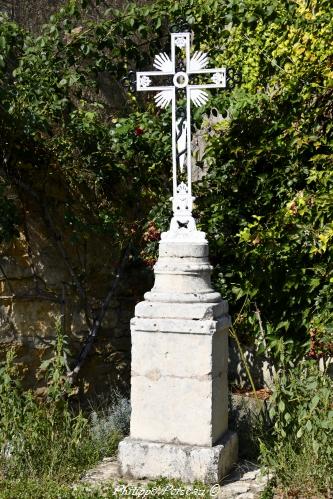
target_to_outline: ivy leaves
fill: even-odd
[[[167,112],[158,114],[149,97],[144,100],[127,94],[117,82],[129,71],[151,66],[154,55],[162,50],[168,51],[169,36],[168,29],[180,16],[193,24],[195,49],[210,50],[210,62],[242,71],[242,83],[233,90],[213,96],[212,103],[228,117],[217,125],[215,135],[207,140],[206,160],[211,165],[209,175],[197,187],[197,215],[199,223],[210,239],[211,254],[217,266],[216,283],[236,311],[244,295],[252,298],[260,309],[267,338],[272,338],[272,349],[282,335],[303,343],[312,327],[323,337],[328,337],[332,313],[329,297],[332,291],[332,127],[330,47],[332,22],[329,1],[294,2],[243,0],[158,1],[144,6],[130,4],[123,9],[99,9],[94,18],[90,2],[70,1],[54,15],[37,36],[27,33],[4,17],[0,27],[0,98],[5,109],[3,126],[11,136],[19,134],[23,149],[14,148],[13,173],[30,171],[27,163],[44,178],[58,174],[74,197],[73,210],[79,211],[77,230],[85,240],[84,227],[112,226],[104,220],[118,221],[127,228],[121,237],[121,226],[116,228],[117,238],[125,237],[132,224],[153,217],[164,228],[166,207],[159,207],[170,183],[170,117]],[[252,304],[246,313],[241,327],[255,338],[260,335]],[[121,105],[115,106],[109,94],[116,95]],[[83,225],[87,213],[95,220]],[[77,188],[85,190],[85,196],[78,195]]]
[[[223,287],[231,304],[235,304],[245,296],[253,297],[263,316],[266,337],[272,338],[271,347],[276,350],[275,338],[288,337],[302,344],[314,323],[318,334],[327,337],[333,312],[329,300],[332,272],[332,178],[330,173],[332,132],[329,122],[332,111],[330,104],[331,69],[328,60],[328,50],[331,26],[328,1],[319,5],[314,1],[307,5],[301,3],[290,8],[281,2],[276,2],[268,12],[266,3],[247,2],[248,12],[254,12],[257,21],[250,26],[245,16],[236,16],[223,32],[224,50],[218,57],[219,63],[242,67],[242,86],[231,93],[216,98],[215,107],[228,110],[228,128],[211,140],[205,154],[211,165],[210,173],[198,190],[201,212],[201,227],[210,234],[211,248],[224,273]],[[254,303],[245,315],[241,330],[259,337],[258,322],[252,320],[255,309]]]

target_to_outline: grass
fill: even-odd
[[[199,483],[195,483],[190,486],[176,480],[169,481],[162,479],[150,482],[143,488],[133,488],[123,485],[115,486],[111,483],[107,483],[102,485],[74,485],[62,484],[55,480],[47,479],[40,480],[36,479],[27,479],[26,481],[20,480],[13,480],[0,482],[0,499],[97,499],[107,499],[125,497],[149,497],[153,498],[160,497],[167,499],[178,497],[186,497],[190,499],[210,498],[210,487]]]
[[[295,365],[293,361],[293,355],[289,356],[281,339],[281,352],[278,370],[272,395],[253,419],[250,410],[245,415],[245,428],[251,419],[251,426],[247,433],[248,441],[258,453],[259,460],[265,469],[272,477],[261,499],[295,498],[306,499],[331,499],[333,495],[333,380],[327,372],[320,369],[318,361],[304,358]],[[259,402],[250,370],[241,348],[235,329],[231,327],[231,335],[236,341],[254,394]],[[239,431],[243,422],[239,417],[235,428]]]
[[[120,440],[127,431],[130,413],[128,400],[115,391],[109,406],[84,412],[80,409],[74,411],[72,401],[75,392],[66,377],[65,361],[66,339],[58,328],[54,349],[54,355],[42,367],[47,387],[47,395],[42,401],[31,391],[23,390],[19,372],[15,362],[15,355],[13,351],[8,352],[6,361],[0,370],[0,498],[23,497],[98,497],[95,492],[87,492],[82,487],[73,492],[71,484],[78,481],[84,472],[96,464],[105,456],[110,456],[115,453]]]
[[[129,431],[130,405],[127,398],[115,391],[109,399],[86,411],[73,410],[71,402],[74,392],[65,375],[64,356],[67,341],[58,330],[53,357],[43,366],[48,395],[41,402],[32,391],[26,391],[22,387],[13,351],[9,351],[0,373],[0,499],[76,499],[134,497],[131,492],[123,494],[115,489],[113,484],[104,484],[97,487],[80,483],[80,479],[86,470],[91,468],[106,456],[112,456],[116,451],[119,441]],[[269,402],[269,410],[261,424],[258,416],[252,440],[260,439],[260,458],[263,465],[274,478],[264,493],[263,499],[293,497],[305,499],[327,499],[332,497],[333,481],[333,382],[325,373],[321,373],[313,362],[304,362],[295,368],[281,373]],[[191,498],[210,497],[209,488],[200,483],[189,487],[178,481],[158,480],[147,485],[147,496],[154,497],[162,496],[166,499],[184,495]]]
[[[101,497],[99,490],[92,491],[85,487],[74,488],[64,483],[58,482],[60,480],[43,478],[42,479],[32,478],[30,479],[6,480],[0,483],[0,499],[26,499],[30,498],[39,499],[84,499],[97,498]]]
[[[333,381],[327,373],[321,372],[316,361],[303,360],[295,367],[281,371],[271,398],[269,407],[270,427],[261,435],[260,450],[260,458],[261,462],[274,478],[266,492],[267,499],[275,494],[275,498],[329,499],[333,497]]]
[[[0,369],[0,499],[77,499],[131,497],[131,492],[117,491],[112,483],[97,485],[84,484],[80,479],[86,471],[101,461],[103,457],[113,455],[116,451],[120,440],[129,431],[130,409],[130,401],[115,390],[110,397],[99,402],[84,412],[80,409],[75,411],[71,402],[74,392],[66,377],[65,359],[66,355],[66,339],[58,326],[53,356],[41,366],[47,387],[47,395],[42,401],[31,391],[23,390],[19,372],[15,363],[15,355],[13,351],[8,352],[6,361]],[[162,490],[164,499],[175,497],[175,489],[186,490],[186,498],[209,497],[208,490],[204,485],[196,484],[190,487],[178,481],[159,480],[146,485],[150,498],[160,494],[153,489]]]
[[[295,448],[294,443],[285,439],[284,447],[277,452],[274,457],[275,464],[270,468],[274,474],[274,478],[268,487],[265,498],[269,499],[270,497],[279,498],[325,499],[329,499],[333,497],[333,473],[332,464],[328,462],[321,462],[314,453],[311,439],[302,439],[302,452]]]

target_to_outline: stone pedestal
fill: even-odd
[[[155,284],[152,290],[145,295],[145,300],[136,306],[135,315],[131,322],[132,346],[131,401],[132,408],[130,436],[120,443],[118,457],[120,473],[124,476],[153,479],[158,477],[177,478],[187,482],[199,480],[209,483],[217,483],[237,459],[237,436],[228,431],[228,397],[227,376],[228,354],[228,329],[230,322],[227,303],[212,289],[210,280],[211,268],[208,261],[208,245],[203,233],[196,232],[196,240],[169,240],[166,232],[160,244],[159,259],[155,266]]]

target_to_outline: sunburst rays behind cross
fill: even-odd
[[[191,103],[198,107],[206,103],[209,97],[205,89],[226,87],[226,68],[207,68],[209,61],[207,54],[198,50],[191,55],[190,32],[171,33],[171,57],[164,52],[155,56],[153,65],[156,71],[137,72],[137,91],[158,91],[154,101],[159,108],[167,108],[171,103],[172,109],[172,153],[173,175],[173,195],[172,199],[173,215],[170,229],[173,233],[182,232],[190,232],[196,230],[195,222],[192,216],[193,200],[192,194],[191,147]],[[184,108],[178,104],[183,97],[181,93],[185,94],[186,104]],[[153,84],[156,79],[160,81],[166,79],[167,85]],[[196,79],[200,79],[199,84]]]

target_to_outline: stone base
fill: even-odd
[[[177,479],[191,483],[197,480],[209,484],[219,483],[237,460],[238,452],[238,439],[236,433],[228,431],[218,443],[211,447],[191,446],[138,440],[127,437],[119,444],[118,460],[120,473],[123,477],[156,479],[160,477],[171,479]]]

